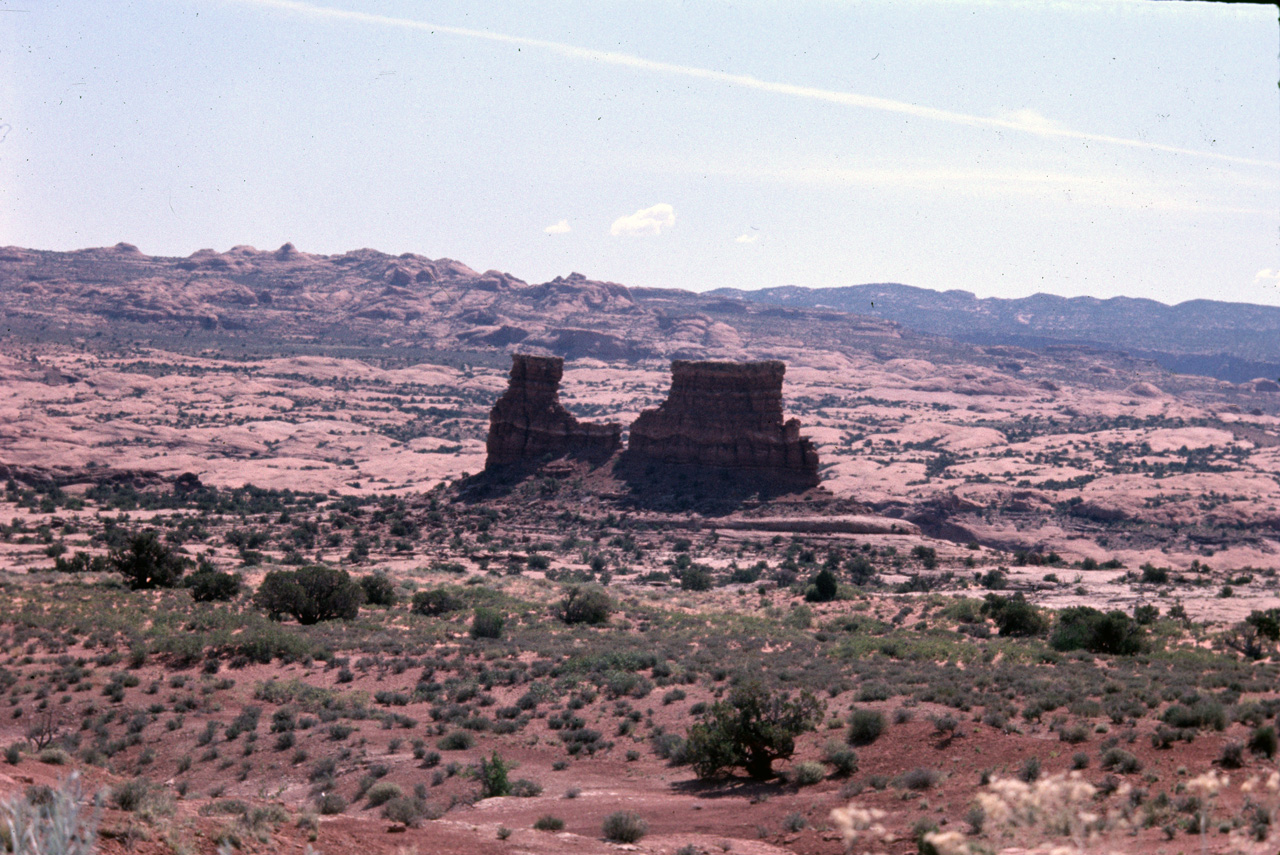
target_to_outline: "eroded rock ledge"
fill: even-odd
[[[621,425],[614,423],[603,424],[580,422],[560,404],[557,390],[563,373],[563,358],[515,354],[513,358],[508,387],[491,411],[487,449],[486,470],[520,464],[534,463],[546,457],[569,456],[604,460],[620,448]]]

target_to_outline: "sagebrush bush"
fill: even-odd
[[[856,708],[849,713],[849,724],[847,734],[847,740],[850,745],[859,746],[869,745],[875,742],[883,732],[885,725],[884,715],[878,711]]]
[[[648,831],[648,823],[638,814],[631,811],[621,811],[610,814],[606,817],[602,825],[602,834],[608,840],[620,843],[634,843],[643,838]]]
[[[539,817],[533,824],[534,829],[542,831],[559,831],[563,829],[565,823],[561,818],[549,814]]]
[[[44,787],[36,794],[29,791],[27,796],[0,802],[0,850],[20,855],[93,855],[97,850],[97,830],[99,814],[97,809],[87,809],[77,773],[73,773],[56,788]]]
[[[606,623],[613,610],[613,602],[604,589],[597,586],[571,585],[566,590],[556,609],[556,616],[566,624],[584,623],[593,625]]]
[[[501,637],[505,622],[505,616],[498,610],[484,606],[475,608],[470,633],[473,638],[479,638],[496,639]]]
[[[378,807],[404,795],[400,786],[392,782],[381,781],[370,786],[366,794],[367,804],[371,807]]]
[[[826,776],[826,769],[822,764],[814,761],[803,761],[793,766],[788,775],[789,782],[798,787],[810,786],[821,782]]]
[[[1277,731],[1272,725],[1257,727],[1250,736],[1248,746],[1252,753],[1270,759],[1274,758],[1277,752],[1278,744]]]

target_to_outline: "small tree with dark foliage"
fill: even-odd
[[[163,544],[154,529],[132,535],[125,547],[111,551],[109,560],[113,569],[121,574],[126,585],[133,590],[173,587],[177,584],[190,564],[189,559],[176,553],[169,547]]]
[[[360,582],[365,594],[365,602],[371,605],[391,607],[396,603],[396,595],[394,585],[385,573],[379,572],[360,578]]]
[[[323,620],[356,618],[364,599],[364,588],[344,570],[322,566],[309,566],[290,571],[278,570],[267,573],[254,598],[255,604],[266,611],[271,619],[278,620],[291,615],[303,625],[311,625]]]
[[[413,613],[429,616],[438,616],[465,608],[465,601],[454,591],[448,588],[434,588],[415,592],[410,608]]]
[[[699,778],[712,778],[734,768],[743,768],[752,779],[765,780],[773,777],[772,761],[789,758],[793,754],[796,735],[815,728],[826,707],[807,691],[792,699],[784,693],[769,692],[758,680],[749,680],[733,689],[727,701],[716,702],[689,731],[686,742],[686,755]]]
[[[240,575],[217,570],[207,567],[199,570],[185,579],[183,585],[191,591],[192,597],[196,602],[228,601],[236,597],[241,590],[242,582]]]

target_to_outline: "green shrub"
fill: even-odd
[[[829,569],[824,568],[815,575],[811,584],[805,591],[805,600],[812,602],[829,602],[837,598],[838,590],[838,584],[835,574]]]
[[[437,744],[441,750],[467,750],[474,746],[475,739],[471,734],[465,731],[455,731],[441,738]]]
[[[699,778],[708,778],[741,766],[753,779],[762,780],[773,776],[772,761],[790,757],[794,751],[794,737],[814,727],[821,718],[824,706],[809,693],[803,692],[794,700],[781,693],[771,693],[759,681],[749,680],[734,688],[727,701],[716,702],[689,731],[686,741],[685,754]]]
[[[319,813],[323,815],[334,815],[342,813],[347,808],[347,802],[342,796],[335,792],[330,791],[323,794],[317,799],[316,806]]]
[[[1012,597],[1006,597],[996,594],[988,594],[984,599],[981,612],[993,620],[1001,636],[1008,637],[1030,637],[1039,635],[1045,630],[1045,621],[1041,613],[1019,594]]]
[[[482,757],[480,761],[479,778],[481,789],[481,798],[490,798],[511,795],[511,786],[508,779],[508,772],[509,768],[495,750],[489,759]]]
[[[1101,756],[1101,766],[1104,770],[1115,771],[1125,774],[1141,771],[1143,765],[1133,754],[1117,747],[1112,747],[1103,752]]]
[[[431,616],[438,616],[465,608],[465,602],[459,595],[449,588],[437,588],[418,591],[414,594],[411,604],[411,611],[416,614]]]
[[[1246,619],[1246,622],[1257,630],[1258,634],[1273,641],[1280,641],[1280,608],[1272,608],[1264,611],[1258,610],[1252,611]]]
[[[112,788],[110,792],[110,800],[118,809],[128,812],[134,812],[143,806],[150,794],[152,785],[147,779],[139,777],[119,784]]]
[[[570,585],[556,608],[557,617],[567,624],[587,623],[593,625],[607,623],[614,607],[613,602],[603,588],[596,586]]]
[[[57,787],[28,788],[26,795],[0,802],[0,852],[13,852],[19,855],[92,855],[97,852],[99,808],[89,809],[94,800],[85,798],[80,786],[78,773],[74,772]]]
[[[364,590],[345,570],[323,566],[308,566],[293,570],[278,570],[267,573],[254,598],[255,604],[266,611],[272,620],[279,620],[286,616],[292,616],[304,625],[311,625],[322,621],[336,619],[351,620],[358,615],[360,605],[364,602]]]
[[[837,743],[828,748],[824,756],[824,761],[833,767],[833,775],[840,777],[848,777],[859,770],[859,762],[857,754],[852,749],[841,746]]]
[[[701,565],[693,565],[681,571],[679,575],[681,588],[688,591],[706,591],[711,589],[713,581],[709,569]]]
[[[1054,649],[1062,651],[1084,649],[1094,653],[1117,655],[1132,655],[1142,651],[1146,632],[1144,628],[1124,612],[1117,610],[1105,613],[1088,606],[1068,607],[1059,612],[1057,623],[1049,641]]]
[[[872,744],[879,738],[885,728],[885,720],[883,714],[878,711],[856,708],[850,711],[847,740],[850,745],[863,746]]]
[[[418,827],[426,812],[427,806],[420,800],[416,798],[403,796],[397,796],[386,802],[382,807],[381,816],[389,821],[413,828]]]
[[[510,795],[521,798],[533,798],[541,795],[543,791],[542,786],[536,782],[528,779],[520,778],[511,783]]]
[[[564,821],[560,818],[549,814],[539,817],[533,824],[534,829],[542,831],[561,831],[564,827]]]
[[[185,579],[183,585],[190,590],[193,600],[200,602],[229,601],[240,593],[242,582],[240,575],[207,568],[198,571]]]
[[[475,609],[470,629],[470,633],[473,638],[481,638],[496,639],[501,637],[506,618],[501,612],[493,608],[481,606]]]
[[[609,841],[620,843],[635,843],[645,836],[648,831],[648,823],[638,814],[631,811],[618,811],[607,816],[602,824],[602,834]]]
[[[1248,743],[1249,750],[1254,754],[1271,759],[1276,755],[1278,746],[1277,733],[1274,726],[1259,726],[1251,733]]]
[[[789,782],[798,787],[810,786],[821,782],[826,776],[826,768],[820,763],[813,761],[803,761],[793,766],[788,775]]]
[[[176,553],[169,547],[162,543],[154,529],[131,536],[126,547],[111,550],[109,558],[112,569],[121,574],[126,585],[132,590],[174,587],[178,583],[190,563],[189,559]]]
[[[393,782],[380,781],[371,786],[366,793],[367,804],[371,807],[378,807],[404,795],[401,787]]]
[[[377,572],[360,578],[359,583],[363,589],[365,602],[371,605],[389,607],[394,606],[397,600],[394,585],[385,573]]]

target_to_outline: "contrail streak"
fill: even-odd
[[[1280,162],[1248,158],[1063,128],[1041,120],[1029,122],[967,114],[862,94],[764,80],[751,76],[650,60],[629,54],[591,49],[550,41],[468,28],[440,25],[418,20],[320,6],[298,0],[231,0],[254,6],[277,9],[307,16],[450,35],[538,49],[580,60],[708,81],[798,98],[904,115],[963,126],[1007,130],[1039,136],[1069,139],[1197,157],[1248,165],[1280,168]]]

